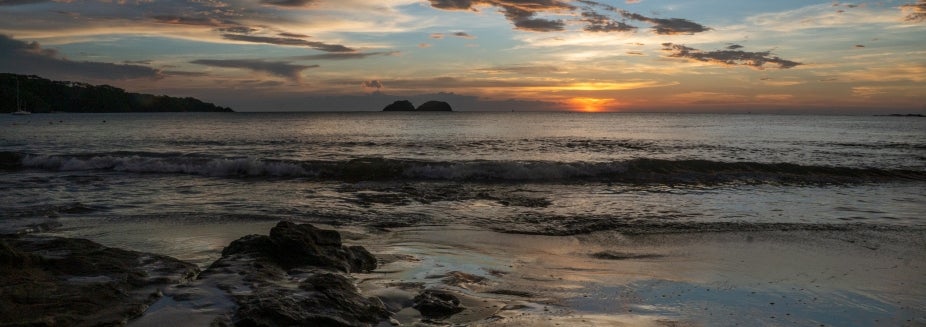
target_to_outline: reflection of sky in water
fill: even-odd
[[[568,305],[580,311],[597,312],[621,311],[627,314],[656,315],[683,321],[705,322],[708,326],[727,325],[760,326],[786,325],[797,326],[842,326],[907,325],[926,323],[923,311],[912,306],[896,305],[857,293],[841,290],[813,290],[796,287],[786,291],[783,287],[756,289],[741,287],[723,287],[664,280],[643,280],[623,286],[608,286],[595,289],[595,296],[574,298],[567,300]]]

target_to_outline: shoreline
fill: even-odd
[[[393,323],[408,325],[423,323],[422,316],[412,306],[415,297],[426,289],[436,289],[455,295],[466,310],[434,322],[499,326],[530,325],[693,325],[737,322],[750,325],[836,325],[869,324],[916,325],[926,323],[926,278],[919,273],[926,264],[926,228],[822,230],[708,231],[697,232],[630,234],[608,231],[568,236],[552,236],[500,233],[469,226],[434,226],[376,229],[357,226],[336,226],[346,244],[362,245],[375,255],[381,266],[371,272],[351,274],[362,295],[378,297],[393,314]],[[267,229],[254,230],[274,223],[261,221],[224,227],[228,233],[266,233]],[[223,237],[204,233],[219,226],[204,225],[191,233],[200,233],[214,245]],[[165,316],[149,312],[128,324],[139,326]],[[177,306],[152,306],[150,310],[169,308],[177,311]],[[189,256],[206,260],[201,253]],[[126,237],[143,237],[130,233]]]

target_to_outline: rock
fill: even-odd
[[[14,152],[0,151],[0,170],[13,170],[21,168],[22,164],[21,162],[22,158],[22,155]]]
[[[458,298],[452,294],[443,291],[435,290],[425,290],[414,298],[415,303],[413,307],[419,311],[425,318],[432,319],[441,319],[449,317],[464,310]]]
[[[413,111],[416,109],[411,102],[407,100],[401,100],[393,102],[392,104],[386,106],[382,111]]]
[[[121,325],[143,313],[148,306],[156,301],[160,295],[160,290],[176,284],[190,281],[198,271],[197,266],[168,257],[106,247],[88,240],[28,235],[23,236],[1,235],[0,240],[0,325],[76,326]]]
[[[453,111],[449,103],[441,101],[432,101],[425,102],[425,103],[419,106],[416,110],[419,111]]]
[[[331,269],[346,272],[363,272],[375,269],[376,265],[376,258],[362,247],[356,246],[346,247],[341,244],[340,234],[336,231],[319,229],[309,224],[298,225],[284,220],[271,229],[269,236],[257,235],[249,235],[234,241],[223,250],[223,257],[218,262],[228,256],[239,254],[249,254],[268,260],[284,269],[309,266],[325,269]]]
[[[361,246],[343,246],[338,231],[320,229],[308,224],[299,224],[283,221],[270,230],[269,236],[251,235],[240,238],[224,249],[222,257],[201,274],[196,286],[205,288],[215,285],[227,293],[237,305],[230,323],[239,326],[370,326],[388,320],[391,315],[380,299],[362,297],[347,273],[368,271],[376,268],[376,258]],[[202,300],[192,296],[184,296],[185,301],[195,302]]]

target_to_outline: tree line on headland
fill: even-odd
[[[231,108],[219,106],[190,97],[183,98],[127,92],[123,89],[107,85],[96,86],[84,83],[51,80],[32,75],[24,75],[0,73],[0,112],[13,112],[17,110],[17,102],[21,109],[36,113],[55,112],[101,113],[106,112],[233,112]]]

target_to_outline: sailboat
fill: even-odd
[[[20,103],[20,96],[19,81],[17,78],[17,98],[16,111],[12,112],[13,115],[29,115],[32,113],[30,112],[22,109]]]

